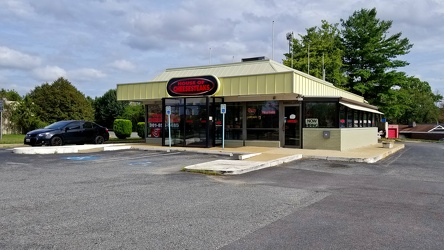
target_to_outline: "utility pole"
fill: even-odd
[[[322,55],[322,63],[323,75],[323,79],[325,82],[325,73],[324,58],[324,52]]]
[[[274,19],[272,22],[272,60],[274,60]]]
[[[308,43],[308,60],[307,71],[309,75],[310,73],[310,46]]]

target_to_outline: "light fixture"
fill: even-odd
[[[296,100],[299,101],[303,101],[303,96],[301,95],[297,95]]]
[[[289,44],[289,53],[291,56],[291,68],[293,68],[293,52],[292,48],[293,40],[293,32],[288,32],[286,35],[286,39],[288,40]]]

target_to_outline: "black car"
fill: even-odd
[[[33,146],[39,146],[43,145],[54,146],[60,146],[66,144],[83,144],[87,143],[102,144],[109,139],[109,134],[108,129],[93,122],[77,120],[68,120],[64,121],[59,121],[49,125],[44,128],[31,131],[27,133],[24,139],[24,143]]]

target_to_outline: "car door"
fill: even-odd
[[[94,142],[94,141],[96,134],[96,130],[94,124],[91,122],[84,122],[83,125],[83,142],[86,143]]]
[[[65,128],[64,137],[63,139],[65,143],[81,143],[83,140],[82,125],[80,121],[73,121],[75,122],[69,123]]]

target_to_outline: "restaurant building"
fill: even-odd
[[[378,122],[382,113],[374,106],[368,104],[362,97],[338,88],[327,82],[263,57],[244,59],[240,62],[236,63],[167,69],[149,82],[117,84],[117,100],[122,101],[138,101],[144,103],[146,114],[146,142],[155,145],[190,147],[217,147],[222,145],[222,137],[224,137],[224,146],[231,147],[253,146],[288,147],[312,149],[346,150],[378,143]],[[221,104],[225,105],[226,109],[221,110]]]

